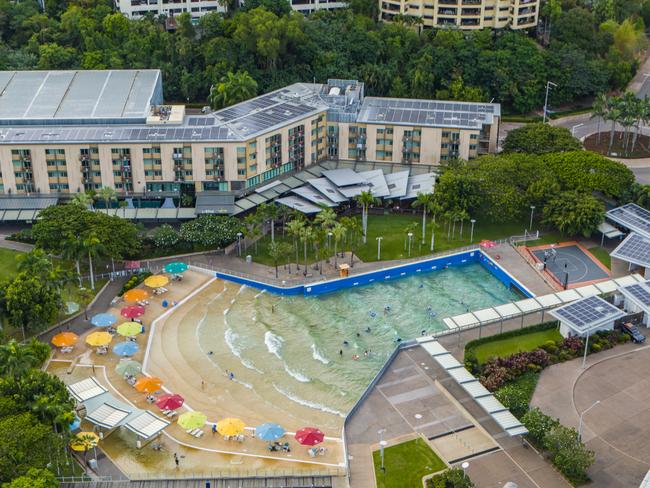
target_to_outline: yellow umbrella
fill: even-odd
[[[51,341],[54,346],[59,347],[68,347],[77,343],[78,337],[75,333],[71,332],[62,332],[57,334],[53,337]]]
[[[80,432],[70,441],[70,446],[73,450],[78,451],[86,451],[93,448],[97,446],[99,441],[99,436],[93,432]]]
[[[87,336],[86,343],[91,346],[103,346],[107,345],[111,342],[113,337],[110,333],[103,331],[97,331],[99,332],[94,332]]]
[[[149,293],[145,290],[136,288],[137,289],[131,289],[124,293],[123,298],[126,302],[133,302],[131,303],[143,301],[149,297]]]
[[[225,418],[217,423],[217,430],[221,435],[228,436],[233,436],[241,434],[244,432],[245,426],[244,422],[242,420],[235,418]]]
[[[207,416],[201,412],[195,411],[190,411],[180,415],[178,419],[178,423],[182,428],[187,430],[200,428],[204,426],[207,420]]]
[[[149,393],[154,392],[160,390],[162,383],[162,379],[155,377],[143,377],[138,379],[135,385],[135,389],[140,392],[145,392]]]
[[[152,275],[144,280],[145,285],[151,288],[157,288],[165,286],[169,281],[169,277],[162,275]]]
[[[134,336],[140,334],[142,331],[142,324],[135,322],[127,322],[120,324],[117,328],[117,333],[123,336],[128,337]]]

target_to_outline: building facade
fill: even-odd
[[[148,14],[159,15],[164,15],[168,17],[176,16],[182,13],[189,13],[193,20],[197,21],[201,16],[213,11],[224,12],[225,10],[218,0],[115,0],[115,8],[129,18],[139,18]],[[318,10],[330,10],[347,7],[347,3],[339,0],[290,0],[293,10],[306,14],[314,12]]]
[[[327,84],[298,83],[215,112],[203,115],[186,115],[183,107],[161,105],[160,72],[154,70],[96,72],[0,72],[0,85],[4,85],[0,100],[0,191],[5,194],[60,194],[97,190],[105,186],[112,187],[122,194],[179,191],[190,193],[212,190],[238,192],[261,185],[282,175],[325,160],[352,160],[432,165],[453,158],[469,159],[496,151],[500,108],[498,104],[490,104],[364,97],[363,84],[353,80],[329,80]],[[131,91],[119,88],[118,78],[131,87]]]
[[[505,28],[516,29],[527,29],[537,26],[540,4],[540,0],[379,0],[380,17],[382,21],[390,22],[394,20],[396,16],[409,16],[421,19],[423,28],[454,28],[470,30],[475,29],[490,28],[501,29]]]

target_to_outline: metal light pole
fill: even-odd
[[[332,232],[328,232],[327,235],[328,238],[327,243],[327,249],[329,253],[329,251],[331,242]]]
[[[382,237],[376,237],[377,243],[378,243],[377,260],[380,261],[381,259],[381,240],[384,238]]]
[[[238,244],[238,256],[241,257],[241,238],[243,234],[240,232],[239,232],[235,235],[237,236]]]
[[[529,230],[532,234],[532,229],[533,221],[534,211],[536,207],[533,205],[530,206],[531,211],[530,220]]]
[[[476,221],[476,219],[472,219],[470,220],[471,224],[471,229],[470,240],[470,244],[473,243],[474,225]]]
[[[578,440],[581,440],[583,425],[583,417],[586,413],[597,405],[601,403],[601,401],[597,399],[591,406],[586,409],[580,414],[578,432]]]
[[[558,85],[553,82],[549,81],[547,81],[546,88],[545,101],[544,106],[543,123],[546,123],[547,114],[547,110],[549,93],[551,87],[557,87]]]
[[[408,236],[408,257],[410,257],[411,251],[411,246],[413,235],[412,231],[407,234]]]
[[[463,475],[466,480],[467,476],[466,471],[469,466],[469,462],[463,462],[461,465],[461,466],[463,470]]]
[[[584,350],[582,366],[583,370],[585,368],[586,358],[588,349],[589,339],[589,337],[590,335],[588,331],[587,336],[585,342],[585,346]]]
[[[386,431],[386,429],[379,429],[378,434],[380,439],[379,443],[380,447],[380,452],[381,466],[380,468],[382,472],[385,472],[384,453],[384,449],[387,444],[387,442],[383,440],[383,435]]]

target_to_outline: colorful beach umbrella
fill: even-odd
[[[324,441],[324,433],[317,428],[313,427],[305,427],[296,432],[295,439],[302,445],[314,446]]]
[[[97,446],[99,442],[99,436],[93,432],[80,432],[70,441],[70,446],[73,450],[78,451],[87,451]]]
[[[137,289],[131,289],[124,293],[123,298],[126,302],[132,303],[139,302],[145,300],[149,297],[149,293],[143,289],[135,288]]]
[[[136,390],[140,392],[151,393],[160,390],[162,386],[162,380],[157,377],[142,377],[137,380],[134,386]]]
[[[91,346],[95,347],[108,345],[112,340],[113,336],[110,333],[102,331],[92,333],[86,337],[86,343]]]
[[[184,399],[181,395],[175,394],[162,394],[159,398],[156,404],[161,410],[174,410],[181,407],[184,403]]]
[[[255,430],[255,436],[260,439],[266,441],[274,441],[282,437],[286,432],[284,428],[279,425],[275,423],[269,422],[256,427]]]
[[[207,416],[201,412],[195,411],[190,411],[180,415],[177,422],[179,426],[186,430],[193,429],[202,428],[205,424],[207,420]]]
[[[169,277],[162,275],[152,275],[144,280],[145,285],[151,288],[159,288],[164,286],[169,283]]]
[[[120,356],[131,356],[138,352],[139,348],[138,343],[130,341],[124,341],[126,342],[121,342],[117,344],[113,347],[113,353]]]
[[[59,347],[67,347],[72,346],[77,343],[78,337],[75,333],[71,332],[62,332],[57,334],[52,338],[51,342],[54,346]]]
[[[142,324],[135,322],[127,322],[120,324],[117,328],[117,333],[122,336],[127,337],[131,337],[140,334],[142,331]]]
[[[91,325],[98,327],[107,327],[111,326],[116,323],[117,319],[115,316],[109,313],[101,313],[94,315],[91,319]]]
[[[188,270],[188,265],[182,262],[176,262],[172,262],[165,265],[164,270],[166,273],[175,274],[180,274]]]
[[[115,368],[116,373],[122,376],[126,374],[133,376],[141,372],[142,367],[140,363],[136,361],[127,359],[122,359]]]
[[[242,420],[235,418],[226,418],[217,422],[217,430],[219,434],[226,436],[235,436],[243,433],[246,426]]]
[[[75,415],[73,422],[71,422],[68,426],[69,430],[72,431],[77,430],[79,427],[81,423],[81,419],[77,416]]]
[[[138,305],[133,305],[122,308],[120,312],[123,317],[131,319],[136,318],[142,316],[145,312],[145,307]]]

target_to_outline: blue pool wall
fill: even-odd
[[[488,270],[507,287],[517,290],[526,297],[534,296],[527,288],[520,283],[489,256],[478,248],[474,250],[465,251],[431,259],[387,268],[380,270],[347,277],[291,287],[282,287],[225,273],[217,272],[216,277],[222,279],[246,285],[254,288],[281,295],[294,295],[315,296],[379,282],[385,282],[448,268],[457,267],[479,263]]]

